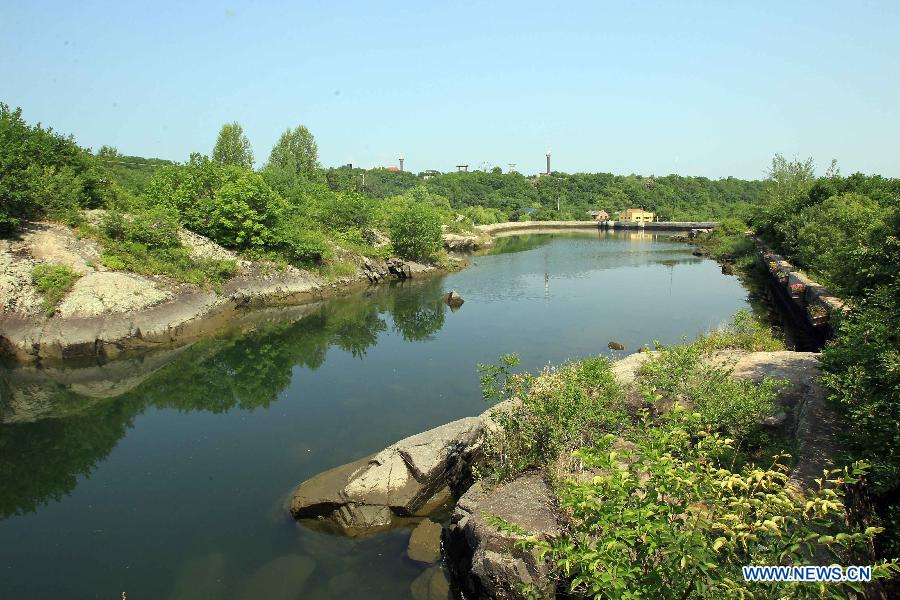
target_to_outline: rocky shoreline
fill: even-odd
[[[89,358],[109,359],[150,349],[177,346],[226,329],[242,318],[248,308],[284,305],[301,305],[319,301],[384,281],[413,278],[442,271],[436,266],[395,259],[385,261],[363,260],[352,275],[331,280],[308,271],[261,262],[244,260],[204,237],[182,230],[183,242],[197,258],[233,259],[237,265],[237,274],[216,290],[178,283],[163,277],[107,270],[99,261],[101,247],[90,239],[78,239],[71,228],[51,223],[34,223],[19,240],[0,240],[0,266],[3,270],[0,286],[0,298],[3,302],[0,324],[0,355],[25,363],[38,361]],[[34,266],[46,263],[67,265],[80,276],[52,316],[45,316],[30,274]]]
[[[496,413],[510,408],[511,400],[474,417],[465,418],[401,440],[372,456],[329,470],[299,484],[291,494],[288,510],[299,522],[353,536],[366,535],[405,525],[412,518],[425,518],[437,507],[445,507],[450,497],[454,511],[443,531],[444,558],[454,586],[470,598],[517,598],[521,583],[553,588],[556,583],[548,578],[548,568],[533,555],[515,547],[514,539],[488,524],[487,515],[498,516],[539,537],[558,534],[563,520],[555,509],[555,494],[540,474],[527,473],[498,487],[473,478],[472,472],[487,434],[496,426]],[[730,351],[719,353],[708,360],[730,366],[733,378],[759,383],[765,376],[787,381],[777,396],[778,412],[764,425],[792,437],[798,446],[797,461],[790,478],[800,486],[810,485],[831,462],[834,451],[835,422],[823,387],[818,383],[819,365],[816,353],[784,351],[746,353]],[[636,353],[613,364],[616,381],[625,388],[634,384],[639,368],[653,353]]]

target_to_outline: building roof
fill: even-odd
[[[529,208],[524,208],[523,207],[522,212],[529,214],[535,212],[536,212],[537,209],[536,208],[528,207]]]
[[[652,211],[647,211],[643,209],[639,208],[630,208],[621,212],[626,215],[637,214],[653,214]]]

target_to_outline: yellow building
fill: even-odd
[[[620,221],[629,222],[652,222],[655,216],[653,212],[645,211],[642,209],[632,208],[624,210],[620,214]]]

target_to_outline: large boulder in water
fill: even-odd
[[[472,486],[459,500],[453,514],[447,536],[450,558],[449,563],[457,581],[466,597],[509,599],[522,598],[520,590],[522,584],[532,585],[546,592],[552,592],[555,585],[547,563],[538,559],[535,552],[526,551],[516,546],[516,537],[500,531],[487,521],[490,516],[498,517],[525,530],[528,534],[543,538],[560,535],[561,529],[553,508],[555,496],[539,474],[528,474],[490,490],[480,482]]]
[[[390,527],[395,518],[414,515],[424,505],[448,486],[453,487],[468,476],[472,454],[480,448],[486,421],[479,416],[461,419],[400,441],[372,456],[324,472],[302,483],[294,490],[290,504],[290,511],[295,518],[325,518],[346,534],[353,535]]]

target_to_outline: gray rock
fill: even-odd
[[[445,488],[454,486],[467,477],[471,454],[479,449],[487,416],[462,419],[405,439],[370,457],[326,471],[302,483],[294,490],[289,508],[295,518],[325,518],[350,535],[390,526],[395,518],[415,515],[438,495],[440,505],[446,500]]]
[[[411,535],[407,550],[407,554],[410,559],[419,562],[430,564],[437,562],[440,558],[441,538],[442,527],[438,524],[426,518],[414,529]]]
[[[535,553],[525,551],[515,546],[516,538],[501,532],[487,522],[487,516],[496,516],[522,528],[530,534],[542,538],[558,535],[561,531],[554,509],[554,495],[539,475],[529,474],[491,490],[478,483],[461,497],[453,514],[447,538],[454,558],[450,563],[463,592],[472,596],[504,599],[521,598],[520,589],[522,583],[535,585],[539,589],[551,591],[555,586],[546,563],[538,560]]]

